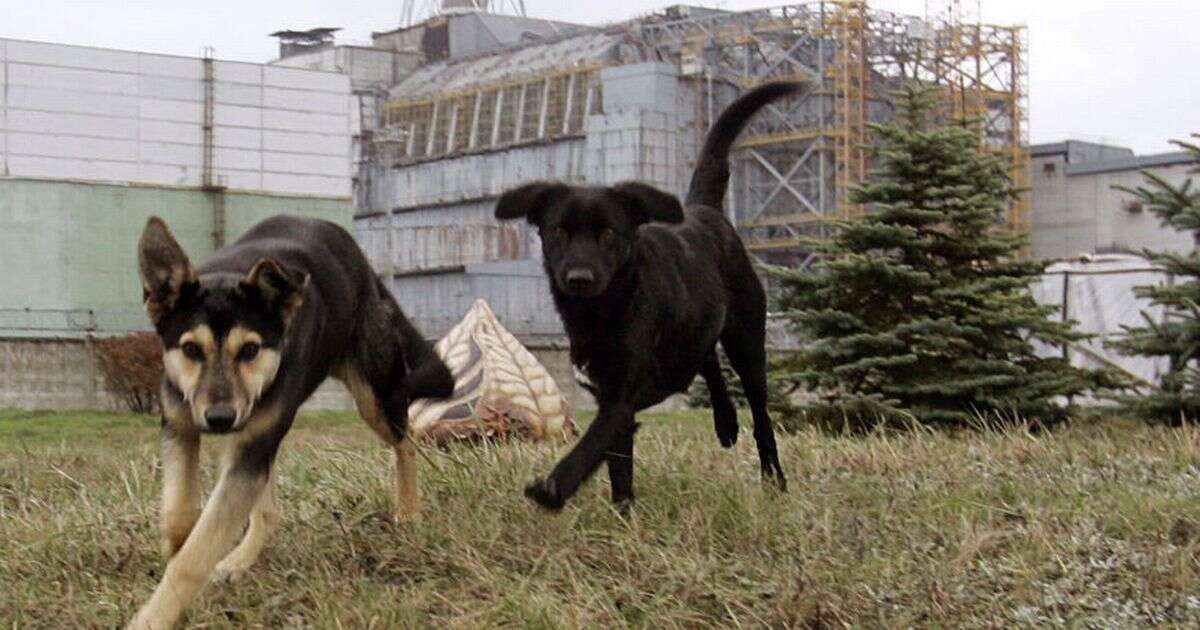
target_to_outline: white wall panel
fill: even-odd
[[[203,64],[201,60],[196,58],[138,53],[138,73],[142,75],[173,77],[198,81],[203,79]]]
[[[262,94],[262,104],[267,107],[289,110],[295,110],[339,114],[346,114],[348,110],[348,100],[344,94],[326,93],[265,87]]]
[[[263,66],[257,64],[223,61],[214,61],[214,75],[216,80],[220,82],[248,83],[257,85],[262,84]]]
[[[131,140],[123,140],[21,133],[9,133],[7,152],[13,154],[70,158],[81,158],[136,162],[138,158],[138,142]]]
[[[262,170],[263,155],[258,150],[250,150],[216,147],[214,151],[214,163],[224,168],[239,170]]]
[[[203,159],[204,63],[202,59],[0,39],[0,175],[141,183],[178,186],[199,186]],[[340,74],[235,62],[214,61],[214,175],[230,189],[305,195],[350,196],[350,78]]]
[[[138,95],[138,75],[59,67],[23,64],[7,61],[9,85],[22,85],[40,87],[68,89],[76,91]]]
[[[164,100],[153,98],[142,98],[137,100],[140,118],[145,119],[202,124],[203,116],[203,102],[189,102],[174,100]]]
[[[115,181],[136,181],[138,165],[132,162],[113,162],[101,160],[80,160],[46,157],[14,155],[10,153],[8,157],[8,167],[11,174],[36,178]]]
[[[350,141],[343,136],[289,132],[267,130],[262,133],[262,149],[270,151],[322,154],[336,156],[349,156]]]
[[[232,83],[216,82],[214,86],[214,98],[216,103],[250,106],[262,106],[262,86]]]
[[[201,169],[199,165],[193,166],[144,163],[138,164],[138,182],[171,186],[201,186]]]
[[[48,43],[13,40],[8,40],[7,59],[11,61],[76,68],[95,69],[113,72],[138,73],[138,54],[134,52],[85,47],[67,46]]]
[[[344,94],[349,90],[349,78],[345,75],[329,73],[318,75],[303,70],[279,66],[270,65],[263,67],[262,82],[264,86],[312,91],[325,91]]]
[[[204,87],[202,81],[156,76],[139,76],[139,94],[143,97],[153,97],[162,99],[204,102]]]
[[[143,120],[138,122],[140,137],[143,141],[193,144],[199,146],[203,143],[203,133],[202,126],[198,124],[180,123],[161,121]]]
[[[326,156],[291,153],[277,153],[263,151],[262,156],[262,170],[266,172],[283,173],[292,173],[318,175],[349,175],[350,162],[343,156]]]
[[[188,166],[198,167],[202,166],[202,156],[196,145],[171,143],[151,142],[141,142],[139,158],[141,162],[163,165]]]
[[[349,178],[340,177],[329,177],[263,172],[263,185],[265,189],[295,194],[330,195],[344,196],[351,194]]]
[[[264,129],[334,134],[344,134],[349,135],[349,120],[347,116],[266,109],[263,112],[263,125]]]
[[[11,131],[112,138],[137,139],[138,123],[136,119],[92,116],[81,114],[55,113],[24,110],[9,108],[7,117],[6,128]]]
[[[27,86],[10,86],[7,91],[7,106],[14,108],[57,112],[91,114],[103,116],[128,117],[136,116],[139,102],[136,96],[111,94],[93,94],[85,99],[80,97],[79,91],[51,88],[42,88]]]
[[[217,102],[214,106],[214,123],[218,125],[248,127],[258,128],[262,126],[262,109],[258,107],[250,107],[224,104]]]
[[[214,129],[214,146],[219,147],[256,149],[262,148],[263,140],[261,129],[240,127],[229,127],[217,125]]]

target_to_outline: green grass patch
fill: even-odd
[[[569,445],[485,444],[422,449],[423,523],[399,527],[388,520],[389,454],[352,414],[311,414],[298,419],[277,464],[283,525],[258,566],[237,585],[209,585],[186,616],[188,627],[718,627],[891,626],[947,627],[1048,626],[1094,627],[1195,626],[1200,614],[1200,430],[1153,427],[1128,422],[1084,423],[1034,435],[1022,431],[834,437],[814,432],[780,437],[780,451],[792,492],[780,496],[759,483],[756,453],[748,429],[732,451],[718,447],[707,412],[645,415],[636,448],[638,505],[628,520],[609,507],[607,480],[602,472],[558,515],[542,513],[520,495],[525,480],[546,472]],[[0,412],[0,626],[25,628],[116,627],[128,619],[162,575],[155,528],[159,483],[157,422],[151,418],[101,414]],[[214,444],[208,444],[206,482],[211,483]]]

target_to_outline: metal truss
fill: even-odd
[[[660,15],[643,20],[634,27],[644,47],[661,58],[679,61],[683,75],[694,77],[696,93],[707,95],[708,108],[698,107],[697,130],[706,129],[713,112],[739,92],[766,81],[784,79],[805,81],[810,87],[797,97],[774,105],[754,122],[741,143],[731,187],[733,216],[750,248],[764,259],[786,264],[804,264],[807,258],[796,237],[825,235],[829,221],[853,217],[863,211],[849,200],[852,188],[867,179],[870,162],[870,124],[892,118],[891,91],[912,80],[939,87],[939,116],[976,121],[981,144],[1006,158],[1014,184],[1022,188],[1027,180],[1027,80],[1025,39],[1023,28],[962,22],[961,11],[926,19],[869,9],[863,0],[826,0],[739,13],[712,12],[696,16]],[[1008,210],[1007,227],[1016,230],[1027,230],[1027,204],[1023,199]]]

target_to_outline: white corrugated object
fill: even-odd
[[[447,400],[419,400],[409,407],[409,422],[413,435],[441,442],[463,439],[515,437],[536,440],[561,439],[575,434],[575,426],[568,405],[553,378],[529,351],[500,324],[485,301],[477,300],[461,322],[449,331],[436,345],[437,352],[454,374],[456,386],[454,394]]]
[[[205,72],[203,59],[25,41],[0,39],[0,176],[192,187],[201,186],[204,139]],[[213,62],[213,170],[215,183],[240,191],[335,197],[351,196],[351,94],[349,78],[341,74],[218,60]]]

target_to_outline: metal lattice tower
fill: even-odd
[[[892,117],[891,92],[911,80],[938,87],[939,111],[950,117],[980,120],[981,144],[1006,157],[1014,183],[1023,188],[1027,179],[1026,56],[1024,28],[963,21],[974,18],[961,0],[947,0],[946,19],[926,19],[870,9],[863,0],[824,0],[749,12],[707,14],[696,17],[652,19],[639,25],[640,39],[661,58],[680,60],[681,67],[703,68],[704,81],[695,82],[718,107],[707,107],[709,114],[744,89],[768,80],[797,79],[810,83],[807,92],[771,107],[752,124],[742,141],[731,189],[734,218],[751,249],[764,258],[786,264],[804,264],[806,255],[796,243],[799,236],[823,236],[829,221],[852,217],[863,211],[848,202],[848,190],[869,176],[869,123],[888,120]],[[1027,230],[1027,202],[1022,200],[1009,209],[1008,228]]]
[[[526,12],[524,0],[405,0],[402,8],[401,21],[401,26],[410,26],[418,23],[428,18],[447,13],[469,11],[525,16]]]

